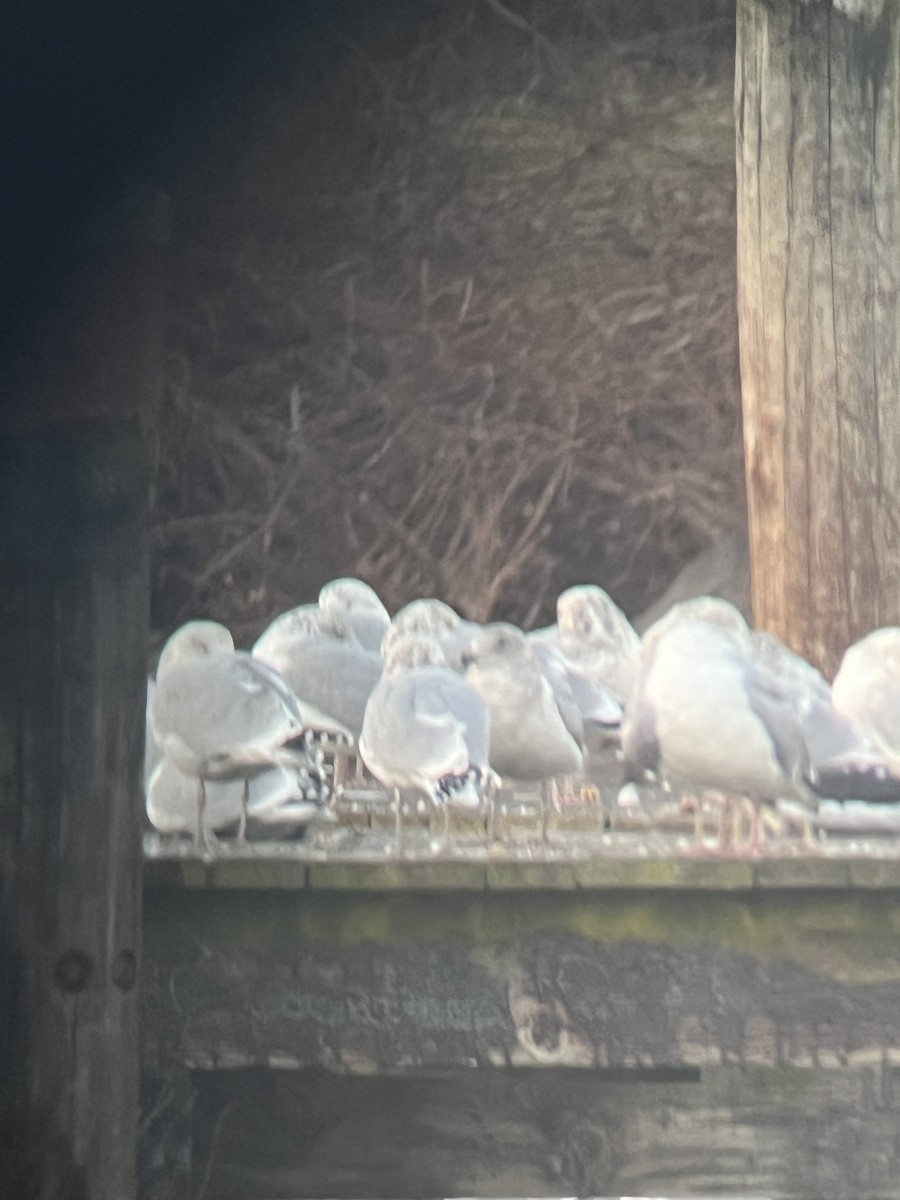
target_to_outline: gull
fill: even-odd
[[[193,621],[177,630],[165,644],[159,663],[149,714],[153,734],[164,756],[197,782],[197,840],[205,847],[204,814],[207,781],[234,779],[243,781],[244,813],[249,799],[249,778],[275,765],[310,765],[304,749],[296,749],[316,733],[350,736],[341,725],[308,707],[303,708],[285,680],[277,672],[248,654],[235,651],[230,631],[214,621]]]
[[[655,623],[655,627],[662,629],[688,619],[698,620],[722,629],[731,635],[740,646],[749,652],[751,641],[751,629],[746,619],[738,607],[727,599],[716,596],[702,595],[685,600],[674,605]]]
[[[583,745],[588,730],[600,731],[606,735],[615,733],[620,727],[623,715],[623,706],[609,690],[598,682],[590,670],[565,653],[558,637],[558,632],[555,626],[525,634],[530,646],[553,689],[556,700],[567,727],[578,742]]]
[[[252,648],[253,656],[278,671],[287,681],[298,698],[330,716],[359,738],[368,697],[381,676],[382,662],[380,653],[370,650],[353,636],[345,613],[324,613],[316,606],[302,606],[282,614],[263,633]]]
[[[150,719],[150,713],[156,684],[154,677],[148,675],[147,682],[147,693],[145,711],[145,733],[143,775],[143,790],[146,797],[152,775],[163,757],[163,752],[155,736]]]
[[[317,603],[306,603],[289,609],[275,617],[258,638],[252,648],[251,653],[263,661],[273,658],[272,666],[278,670],[282,669],[276,665],[274,659],[284,655],[284,661],[290,661],[289,649],[296,640],[318,636],[322,630],[323,614]]]
[[[580,697],[576,690],[579,678],[571,673],[564,657],[554,645],[546,641],[531,640],[526,633],[526,640],[532,656],[550,685],[557,708],[567,730],[580,748],[584,748],[585,727],[588,717],[582,706],[585,692]],[[621,720],[621,709],[615,705],[615,722]],[[610,696],[610,703],[616,704]]]
[[[353,578],[341,578],[324,585],[319,594],[318,607],[326,617],[333,620],[340,619],[349,636],[371,652],[378,653],[385,633],[390,623],[390,615],[375,591],[363,581]]]
[[[466,655],[466,679],[485,700],[490,710],[490,764],[503,778],[541,783],[542,837],[547,837],[547,799],[558,805],[557,779],[582,774],[584,764],[582,747],[567,727],[551,686],[531,645],[522,631],[509,623],[494,623],[486,626],[473,637]]]
[[[482,793],[490,800],[496,781],[489,762],[489,709],[480,696],[459,674],[447,665],[438,640],[416,633],[395,641],[385,657],[384,673],[369,698],[358,748],[367,767],[383,785],[394,790],[398,845],[401,831],[401,788],[413,788],[424,794],[434,810],[443,810],[446,830],[450,807],[474,808],[482,803]]]
[[[596,585],[575,585],[561,593],[557,601],[557,620],[559,643],[566,658],[611,693],[620,704],[625,704],[633,686],[641,640],[624,614],[603,589]]]
[[[832,686],[833,702],[839,710],[857,720],[893,764],[900,765],[900,627],[888,626],[876,630],[847,648]]]
[[[321,781],[306,767],[277,766],[265,770],[249,779],[246,784],[248,792],[245,811],[244,781],[236,779],[209,781],[205,784],[206,799],[202,817],[204,838],[249,819],[267,826],[286,827],[291,831],[318,818],[334,819],[324,800]],[[180,770],[170,759],[162,758],[151,775],[147,786],[146,811],[151,824],[160,834],[195,833],[197,822],[197,780]]]
[[[251,649],[254,657],[274,668],[286,679],[301,702],[313,705],[321,712],[326,713],[350,731],[355,743],[360,735],[367,701],[382,672],[381,654],[369,649],[352,635],[346,611],[323,612],[317,605],[304,605],[280,615],[265,631]],[[335,744],[333,748],[334,791],[339,794],[343,789],[352,748]],[[362,765],[357,755],[357,782],[362,783]]]
[[[750,846],[755,852],[761,844],[761,804],[791,798],[807,807],[813,802],[807,734],[797,710],[797,688],[764,662],[753,660],[748,635],[741,637],[741,623],[732,621],[722,601],[708,609],[719,621],[698,617],[696,602],[692,611],[671,612],[644,634],[635,686],[627,708],[622,741],[627,773],[632,780],[644,770],[654,771],[677,789],[697,789],[747,797],[754,807]],[[725,845],[723,822],[719,848]]]
[[[557,602],[557,624],[527,634],[556,690],[561,686],[560,665],[564,672],[569,696],[579,709],[585,729],[598,731],[607,736],[618,731],[621,724],[625,702],[633,685],[639,647],[639,638],[624,615],[605,592],[595,585],[577,585],[562,592]]]
[[[846,650],[831,689],[834,706],[842,714],[856,723],[881,756],[887,773],[881,772],[882,794],[855,798],[891,802],[891,789],[900,786],[900,656],[900,627],[889,627],[877,629],[852,645]]]
[[[854,713],[841,710],[824,676],[813,666],[770,633],[755,630],[750,636],[750,651],[754,661],[775,674],[791,697],[806,753],[806,781],[817,796],[828,799],[889,803],[900,801],[900,782],[884,749],[877,744]]]
[[[395,614],[382,642],[382,654],[386,655],[396,641],[410,634],[421,634],[432,637],[439,642],[443,650],[447,664],[456,670],[464,673],[462,659],[471,638],[481,626],[465,620],[450,606],[437,598],[422,598],[410,602]]]

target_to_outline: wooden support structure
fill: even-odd
[[[163,198],[150,195],[111,217],[89,240],[83,273],[46,311],[46,321],[17,364],[5,364],[5,420],[0,432],[0,878],[0,1187],[5,1196],[129,1199],[135,1192],[138,1080],[138,973],[141,949],[140,771],[143,745],[149,588],[147,509],[149,491],[145,439],[160,376]]]
[[[739,320],[755,620],[831,673],[847,645],[876,626],[900,622],[900,83],[900,5],[897,0],[738,0],[736,94]]]
[[[146,862],[143,1046],[146,1079],[145,1191],[160,1200],[338,1196],[754,1195],[780,1200],[900,1199],[900,1023],[897,931],[900,927],[900,862],[895,855],[739,860],[605,855],[553,860],[324,861],[302,848],[257,848],[205,864],[188,858]]]

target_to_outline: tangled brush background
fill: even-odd
[[[631,613],[653,600],[684,559],[744,519],[734,264],[733,4],[713,0],[683,4],[470,0],[413,0],[392,5],[331,5],[319,23],[279,27],[199,107],[170,156],[175,216],[166,389],[157,450],[153,624],[160,632],[195,614],[221,619],[244,644],[279,611],[314,596],[325,579],[351,573],[372,582],[392,610],[416,595],[440,595],[470,619],[505,618],[527,625],[550,620],[557,592],[574,581],[598,581]]]

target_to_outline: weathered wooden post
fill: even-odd
[[[0,436],[0,1042],[0,1192],[11,1197],[125,1200],[134,1195],[138,1081],[138,973],[141,931],[140,785],[149,589],[145,434],[160,380],[162,236],[166,218],[164,197],[134,197],[92,237],[83,273],[53,306],[21,361],[6,371],[3,424]]]
[[[848,643],[877,625],[900,622],[900,18],[898,0],[738,0],[736,88],[739,316],[754,607],[757,620],[830,673]]]

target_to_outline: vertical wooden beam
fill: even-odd
[[[146,683],[145,664],[149,601],[146,430],[158,386],[161,300],[160,200],[152,196],[102,230],[82,276],[49,315],[23,361],[5,378],[7,403],[0,439],[0,878],[0,1191],[13,1197],[127,1200],[134,1195],[138,1084],[138,976],[141,934],[140,776]]]
[[[848,643],[879,625],[900,622],[900,97],[900,5],[897,0],[738,0],[736,96],[739,322],[755,619],[831,673]]]

